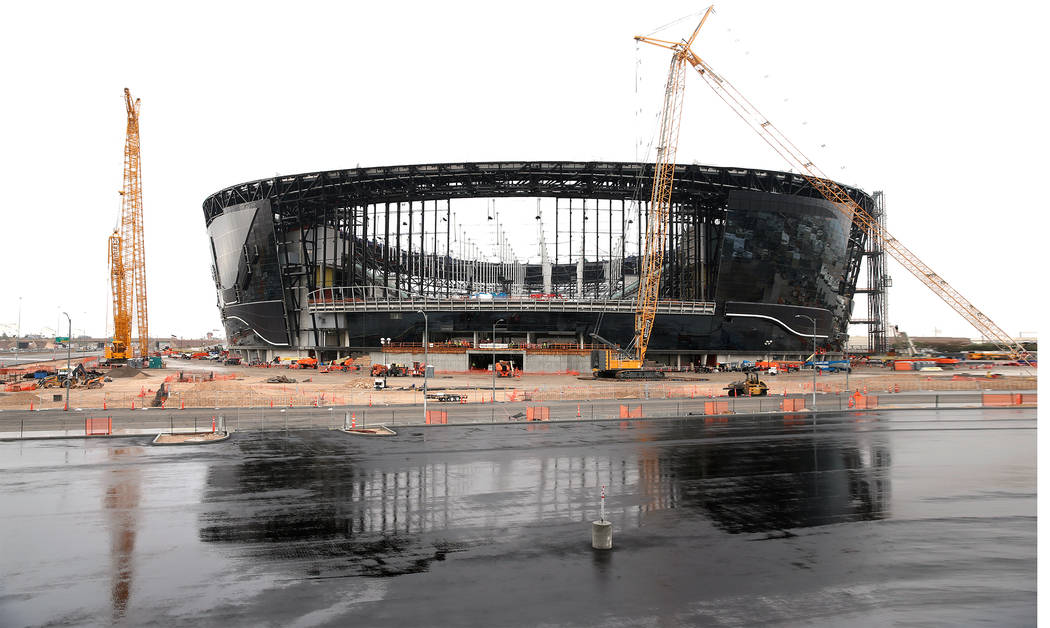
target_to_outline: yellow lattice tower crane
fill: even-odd
[[[635,333],[631,344],[624,350],[611,344],[609,349],[599,350],[594,365],[595,374],[601,377],[614,377],[622,379],[659,379],[663,372],[643,369],[644,361],[655,318],[659,297],[669,222],[671,201],[684,94],[685,77],[689,59],[686,54],[713,8],[709,8],[689,39],[673,56],[665,88],[664,101],[661,114],[657,150],[640,272],[635,312]]]
[[[112,361],[125,361],[132,356],[131,338],[133,315],[137,322],[140,357],[148,357],[148,315],[145,270],[145,252],[143,228],[139,124],[140,99],[132,100],[129,89],[125,88],[124,93],[127,117],[126,138],[124,156],[123,188],[121,192],[121,224],[109,238],[108,253],[113,303],[114,331],[112,344],[106,351],[106,358]]]
[[[1029,352],[895,238],[837,184],[828,177],[741,93],[690,48],[696,36],[696,30],[688,41],[674,42],[636,35],[635,40],[669,49],[675,54],[672,67],[681,60],[693,67],[709,87],[768,144],[841,212],[882,246],[896,260],[1001,350],[1012,353],[1029,365]],[[710,6],[701,21],[701,27],[714,8]]]

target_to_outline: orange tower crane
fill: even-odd
[[[693,67],[709,87],[751,128],[830,202],[872,238],[879,242],[890,255],[958,313],[984,336],[1001,349],[1015,354],[1023,361],[1030,364],[1028,351],[895,238],[837,184],[828,177],[741,93],[690,48],[697,35],[695,30],[690,40],[675,42],[636,35],[635,40],[671,50],[674,54],[675,63],[680,59]],[[714,7],[709,7],[701,21],[701,27]]]
[[[124,156],[123,188],[121,192],[121,224],[109,238],[108,253],[113,303],[114,331],[112,345],[106,350],[106,359],[122,361],[132,357],[131,337],[133,316],[137,322],[140,357],[148,357],[148,315],[145,270],[145,252],[143,228],[139,125],[140,100],[133,101],[129,90],[125,87],[124,92],[127,117],[126,138]]]

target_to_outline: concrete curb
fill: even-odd
[[[232,432],[226,432],[224,436],[220,438],[211,440],[187,442],[179,442],[163,443],[158,441],[162,436],[171,435],[170,432],[161,432],[156,435],[152,441],[150,441],[150,445],[163,447],[168,446],[204,445],[214,444],[223,442],[227,440],[232,436]],[[210,434],[210,432],[199,433],[200,434]],[[198,433],[193,433],[191,434],[184,434],[187,435],[194,435]]]

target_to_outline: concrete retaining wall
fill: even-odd
[[[590,373],[590,356],[568,355],[526,354],[524,368],[525,372],[552,372],[575,371],[583,373]]]
[[[443,354],[435,353],[429,355],[429,363],[435,367],[435,371],[468,371],[468,363],[466,354]],[[424,362],[424,353],[394,353],[370,352],[370,356],[373,364],[387,364],[391,363],[404,364],[411,366],[413,362]]]

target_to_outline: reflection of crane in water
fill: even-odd
[[[126,612],[132,589],[133,563],[133,555],[137,531],[137,517],[140,498],[140,470],[135,466],[114,466],[107,473],[107,485],[104,500],[104,510],[110,525],[112,586],[111,597],[114,623],[123,618]],[[120,462],[121,457],[138,456],[143,450],[139,447],[112,448],[109,453],[112,462]]]

